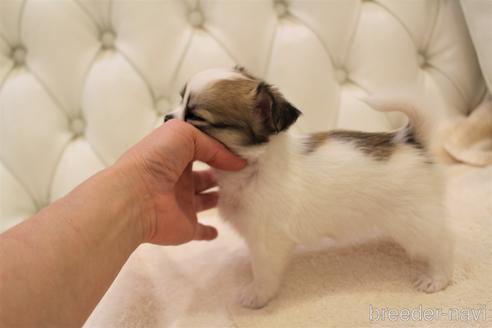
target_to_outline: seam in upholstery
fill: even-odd
[[[202,30],[209,34],[212,39],[218,44],[221,49],[225,51],[226,55],[236,64],[242,65],[240,64],[243,64],[239,62],[238,57],[237,59],[230,50],[220,38],[214,34],[211,30],[207,28],[205,22],[203,26],[202,25]],[[196,8],[200,9],[201,7],[201,2],[198,0],[196,0]]]
[[[474,46],[474,56],[476,59],[480,71],[481,87],[480,93],[476,93],[472,98],[468,107],[466,110],[467,115],[471,113],[485,98],[487,94],[487,90],[485,78],[483,74],[482,64],[478,56],[477,51]],[[462,11],[465,21],[468,14],[470,13],[468,11],[469,7],[465,6],[460,2],[460,7]],[[472,43],[475,43],[475,37],[467,27],[467,33]]]
[[[42,207],[41,205],[34,196],[34,195],[28,186],[20,179],[19,178],[10,167],[10,166],[6,164],[2,157],[1,159],[0,157],[0,162],[8,173],[12,176],[13,179],[17,181],[19,185],[23,188],[27,195],[30,197],[33,204],[36,208],[36,211],[40,210]]]
[[[191,7],[195,10],[199,10],[203,12],[203,9],[202,4],[200,0],[194,0],[194,2]],[[190,6],[185,1],[185,6],[187,6],[189,10],[190,8]]]
[[[43,80],[32,67],[31,68],[27,62],[25,64],[26,70],[30,72],[35,78],[49,96],[52,100],[62,112],[69,121],[72,116],[68,109],[63,106],[61,102],[49,88]],[[73,0],[76,5],[87,15],[89,19],[95,23],[97,29],[97,22],[82,8],[77,0]],[[24,14],[25,7],[28,0],[24,0],[23,12]],[[92,64],[93,66],[94,59],[93,59],[89,67],[89,71]],[[21,31],[20,32],[21,25],[19,25],[19,39]],[[77,110],[81,110],[80,108]]]
[[[19,14],[19,18],[17,24],[17,28],[18,38],[19,44],[23,44],[22,39],[22,22],[24,17],[26,5],[27,5],[27,0],[23,0]]]
[[[101,45],[98,50],[95,53],[93,57],[89,62],[87,69],[83,76],[82,83],[82,87],[80,93],[80,102],[78,107],[79,115],[80,117],[84,113],[83,102],[83,93],[85,88],[84,88],[88,79],[90,73],[98,58],[102,51],[103,51]]]
[[[432,2],[430,3],[435,3],[433,16],[432,20],[432,24],[423,45],[423,49],[428,49],[430,45],[430,43],[434,34],[439,14],[440,2],[439,0],[434,1],[436,2]]]
[[[12,66],[6,74],[4,79],[0,81],[0,92],[1,90],[6,83],[8,79],[9,76],[11,75],[15,68],[15,65],[12,65]]]
[[[115,47],[115,52],[121,55],[133,69],[137,75],[141,78],[144,83],[150,94],[152,99],[156,99],[155,93],[151,86],[150,82],[146,79],[143,73],[134,62],[130,59],[131,58],[125,54],[121,49],[116,49]]]
[[[340,66],[346,66],[347,59],[348,55],[351,51],[354,45],[355,37],[357,31],[360,24],[360,18],[362,10],[361,9],[361,4],[357,7],[359,8],[356,20],[356,24],[353,24],[353,30],[352,35],[346,48],[343,59],[344,63]],[[336,125],[339,120],[341,109],[341,90],[338,99],[338,109],[334,116],[334,124]],[[368,94],[371,94],[357,82],[348,76],[347,81],[348,82],[358,87],[363,90]],[[331,66],[334,68],[335,70],[335,66]],[[334,65],[334,62],[331,63]],[[339,87],[342,89],[342,86]]]
[[[418,46],[416,41],[407,25],[403,22],[401,18],[399,17],[385,5],[377,1],[376,1],[371,2],[380,7],[390,14],[397,22],[401,25],[408,35],[414,46],[414,48],[420,50]]]
[[[27,62],[24,65],[25,69],[33,76],[45,91],[59,110],[63,113],[66,118],[69,116],[67,111],[59,100],[55,96],[40,77],[29,65]],[[18,32],[19,42],[23,45],[22,38],[22,26],[23,26],[22,22],[25,16],[25,12],[28,0],[24,0],[22,4],[21,10],[19,15],[18,28]]]
[[[95,18],[94,18],[86,7],[81,4],[80,0],[73,0],[73,1],[78,8],[91,20],[99,31],[103,30],[103,26],[99,24]]]
[[[97,158],[103,165],[104,167],[108,167],[109,166],[108,164],[103,158],[100,154],[95,148],[89,141],[87,138],[87,143],[90,147],[94,154]]]
[[[214,41],[223,49],[233,62],[237,64],[241,64],[228,48],[225,45],[217,36],[213,34],[211,30],[207,29],[205,25],[204,24],[203,29],[204,31],[209,34]]]
[[[61,161],[66,150],[73,140],[73,138],[69,138],[69,139],[66,143],[62,148],[58,156],[57,157],[56,163],[50,175],[49,183],[48,184],[48,188],[46,192],[47,198],[46,196],[45,203],[49,205],[52,201],[51,197],[52,189],[57,170],[60,165]]]
[[[117,55],[119,53],[128,63],[140,77],[146,86],[152,96],[153,93],[152,90],[148,82],[143,76],[142,74],[121,50],[115,47],[114,51]],[[88,76],[98,57],[101,53],[101,48],[95,53],[95,54],[89,65],[83,81],[83,86],[87,80]],[[87,138],[87,143],[95,156],[100,162],[104,167],[109,166],[103,158]],[[108,6],[108,18],[107,16],[108,23],[108,27],[112,29],[113,23],[112,25],[113,2],[114,1],[110,0]],[[75,138],[71,138],[67,143],[60,157],[60,160],[57,164],[54,171],[53,178],[50,184],[50,192],[49,196],[51,199],[51,194],[52,184],[54,181],[54,176],[61,160],[61,157],[70,143],[74,142]],[[84,111],[81,101],[79,110],[83,113]],[[99,30],[103,27],[96,23],[96,26]],[[89,15],[92,18],[93,17]]]
[[[329,60],[332,65],[332,67],[336,67],[334,58],[328,48],[323,41],[321,37],[310,25],[305,22],[298,16],[294,13],[290,13],[290,17],[294,18],[294,20],[296,20],[311,32],[315,37],[321,45],[325,52],[328,57]]]
[[[358,8],[357,17],[355,23],[356,24],[352,24],[352,33],[350,37],[345,50],[343,53],[343,58],[342,56],[343,63],[341,63],[341,66],[346,66],[347,59],[349,54],[353,48],[355,40],[356,33],[359,26],[360,18],[361,17],[362,5],[359,5]]]
[[[179,58],[178,62],[175,67],[175,69],[172,74],[169,82],[169,86],[173,84],[173,81],[175,81],[179,71],[180,71],[184,62],[184,59],[190,48],[192,39],[193,39],[194,33],[195,35],[194,30],[191,30],[187,41],[182,53]],[[169,88],[169,92],[164,96],[169,99],[171,98],[171,88]],[[154,98],[154,103],[157,99],[158,98]]]
[[[58,99],[51,91],[40,77],[35,70],[31,69],[27,63],[26,63],[24,67],[26,68],[26,72],[27,70],[35,79],[41,86],[48,96],[60,111],[67,120],[67,124],[68,123],[70,116],[65,108],[62,104]]]
[[[49,91],[46,87],[38,78],[33,72],[28,69],[26,64],[26,72],[30,72],[33,77],[41,86],[42,90],[43,88],[48,95],[49,99],[50,98],[54,101],[55,107],[61,112],[62,116],[66,119],[68,123],[67,113],[63,111],[58,102],[51,96]],[[42,207],[40,203],[35,199],[33,195],[24,183],[21,182],[21,181],[5,163],[5,161],[1,161],[8,170],[13,177],[18,181],[25,190],[27,194],[31,197],[34,204],[39,211]],[[50,199],[50,194],[51,186],[53,182],[53,177],[49,183],[47,192],[48,198],[44,200],[47,205]],[[62,155],[66,147],[64,146],[55,165],[55,169],[57,168]],[[7,80],[8,75],[14,70],[12,69],[6,77],[0,86],[0,88],[3,87],[4,82]]]
[[[484,101],[487,96],[488,90],[485,84],[486,83],[481,83],[480,89],[481,89],[479,94],[478,92],[475,96],[471,101],[471,103],[466,110],[465,114],[468,115]]]
[[[171,75],[171,78],[168,85],[171,86],[175,80],[184,62],[184,59],[191,45],[191,42],[195,33],[194,34],[194,29],[191,29],[189,35],[182,53],[178,60],[178,62],[175,67],[175,69]],[[190,5],[187,1],[182,2],[184,6],[186,11],[201,9],[201,3],[197,0],[195,0],[194,4]],[[164,97],[170,100],[172,96],[170,86],[167,93],[165,90],[163,96],[158,97]],[[153,99],[154,103],[158,100],[157,96]]]
[[[466,113],[467,115],[471,113],[476,107],[484,101],[487,95],[488,91],[487,87],[486,87],[485,83],[482,83],[481,82],[481,87],[480,85],[481,90],[477,97],[475,96],[471,105],[466,109]],[[483,78],[482,77],[482,82],[483,82]]]
[[[263,78],[265,78],[266,80],[268,70],[269,70],[272,60],[274,46],[276,42],[276,40],[278,33],[279,25],[281,24],[281,20],[277,17],[277,24],[275,25],[275,29],[272,34],[270,45],[269,49],[268,50],[264,68],[263,73]]]
[[[446,72],[442,70],[438,67],[434,65],[429,60],[428,64],[427,69],[433,69],[447,79],[456,89],[467,106],[469,105],[466,99],[465,92],[457,82],[450,76]],[[442,5],[442,0],[436,0],[435,12],[432,26],[425,45],[425,49],[428,49],[433,38],[436,29],[437,23],[440,17],[440,9]],[[430,57],[433,56],[429,53]]]
[[[82,87],[79,94],[80,100],[78,108],[74,109],[79,112],[79,116],[83,116],[84,111],[83,104],[83,94],[87,80],[92,69],[97,60],[98,57],[102,50],[102,46],[100,44],[99,47],[93,56],[93,58],[89,62],[86,71],[83,75],[82,82]],[[100,34],[103,28],[97,21],[80,2],[80,0],[73,0],[76,4],[94,24]]]
[[[467,102],[465,94],[464,92],[461,87],[460,87],[456,81],[444,71],[438,67],[433,65],[430,62],[427,67],[427,70],[432,69],[439,73],[449,81],[456,89],[466,105],[468,105],[468,100]]]
[[[52,196],[51,193],[56,173],[60,165],[62,158],[65,153],[66,150],[70,144],[74,143],[76,139],[80,138],[78,137],[71,137],[66,143],[63,147],[58,159],[51,175],[49,186],[47,193],[48,196],[46,201],[48,205],[50,203],[54,200],[51,199]],[[93,152],[97,159],[104,167],[105,167],[109,166],[107,164],[93,146],[93,145],[86,140],[86,141],[90,148]]]
[[[364,91],[367,95],[371,95],[373,93],[371,92],[360,84],[354,80],[350,78],[348,78],[346,83],[354,85]]]
[[[108,6],[107,13],[108,17],[106,18],[109,26],[114,32],[113,19],[113,9],[114,11],[113,5],[114,7],[114,2],[113,0],[109,0],[108,2]]]
[[[9,47],[7,48],[12,48],[12,44],[8,41],[7,37],[0,31],[0,39]]]
[[[138,66],[135,64],[125,52],[115,46],[114,51],[122,56],[133,69],[136,73],[142,80],[146,86],[150,94],[152,99],[156,99],[155,93],[151,86],[150,82],[145,78],[145,76]],[[111,0],[109,4],[109,25],[112,26],[112,21],[113,21],[112,17],[113,13],[113,0]]]
[[[90,62],[86,71],[83,76],[85,77],[82,80],[82,88],[80,96],[80,105],[78,109],[80,112],[81,115],[84,111],[83,106],[83,94],[84,88],[86,84],[87,80],[92,69],[95,64],[98,57],[101,51],[101,49],[99,49],[94,55]]]
[[[428,63],[428,69],[433,69],[439,73],[447,79],[456,89],[462,98],[464,103],[468,105],[464,91],[454,79],[445,72],[436,66],[434,66],[430,60]],[[437,23],[440,17],[440,9],[442,5],[441,0],[436,0],[435,12],[432,26],[425,44],[425,49],[429,49],[430,45],[435,33],[436,29]],[[429,54],[431,57],[433,55]]]
[[[16,180],[21,187],[30,198],[36,210],[40,209],[40,204],[39,204],[30,190],[27,186],[27,185],[22,182],[13,171],[5,162],[0,156],[0,162],[8,173],[12,176],[14,180]],[[14,68],[11,68],[7,73],[4,80],[1,81],[0,86],[0,96],[3,89],[3,87],[8,79],[9,75],[14,71]]]

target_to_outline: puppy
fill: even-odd
[[[245,240],[250,250],[254,280],[241,291],[240,302],[248,308],[262,308],[277,292],[290,255],[296,245],[326,238],[341,239],[365,234],[376,230],[398,243],[414,258],[424,261],[427,269],[413,282],[418,290],[433,292],[443,289],[449,282],[452,270],[452,242],[445,220],[442,202],[443,182],[428,150],[424,126],[411,106],[400,104],[378,104],[381,110],[400,110],[409,116],[410,122],[405,128],[389,133],[373,133],[339,130],[300,136],[293,135],[286,132],[302,113],[288,102],[277,89],[249,74],[243,68],[206,70],[192,77],[181,92],[182,99],[177,109],[164,119],[183,119],[221,142],[248,161],[247,167],[238,172],[215,171],[220,188],[219,213],[226,220],[231,223]]]

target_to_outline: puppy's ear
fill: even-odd
[[[302,113],[285,99],[283,97],[279,92],[273,89],[273,87],[264,82],[260,82],[256,89],[256,96],[255,109],[262,119],[266,127],[271,131],[277,133],[288,129],[297,119]]]
[[[287,101],[282,98],[280,102],[277,103],[276,109],[274,112],[274,121],[277,132],[286,130],[294,123],[295,123],[299,116],[303,113]]]
[[[256,89],[255,100],[255,106],[254,110],[255,114],[259,117],[263,124],[269,131],[274,129],[273,118],[272,114],[273,110],[274,102],[273,95],[269,92],[269,87],[266,83],[262,82],[258,84]]]

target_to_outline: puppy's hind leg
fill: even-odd
[[[451,278],[453,267],[453,243],[450,231],[446,225],[442,216],[429,215],[429,214],[420,215],[414,223],[408,230],[392,235],[393,239],[401,245],[409,254],[412,258],[423,261],[425,265],[424,271],[418,275],[414,281],[414,286],[419,290],[430,293],[436,292],[445,288],[449,283]],[[443,215],[439,210],[439,215]]]
[[[276,294],[280,285],[283,273],[288,263],[290,255],[295,245],[294,243],[282,234],[278,234],[272,232],[272,234],[263,239],[247,240],[250,251],[251,260],[253,275],[253,280],[241,290],[239,297],[240,303],[245,307],[256,309],[265,306]]]
[[[440,240],[434,240],[435,243],[428,243],[429,249],[416,254],[416,259],[422,259],[426,266],[423,272],[418,275],[414,281],[414,286],[419,290],[429,293],[433,293],[443,289],[448,285],[451,279],[453,268],[453,246],[449,235],[447,236],[442,233]]]

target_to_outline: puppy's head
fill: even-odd
[[[271,135],[287,130],[296,120],[301,112],[289,103],[276,88],[249,74],[242,68],[237,67],[233,69],[212,69],[201,72],[192,77],[181,91],[181,101],[176,110],[166,116],[165,121],[174,118],[185,120],[207,134],[215,138],[233,150],[267,143]]]

